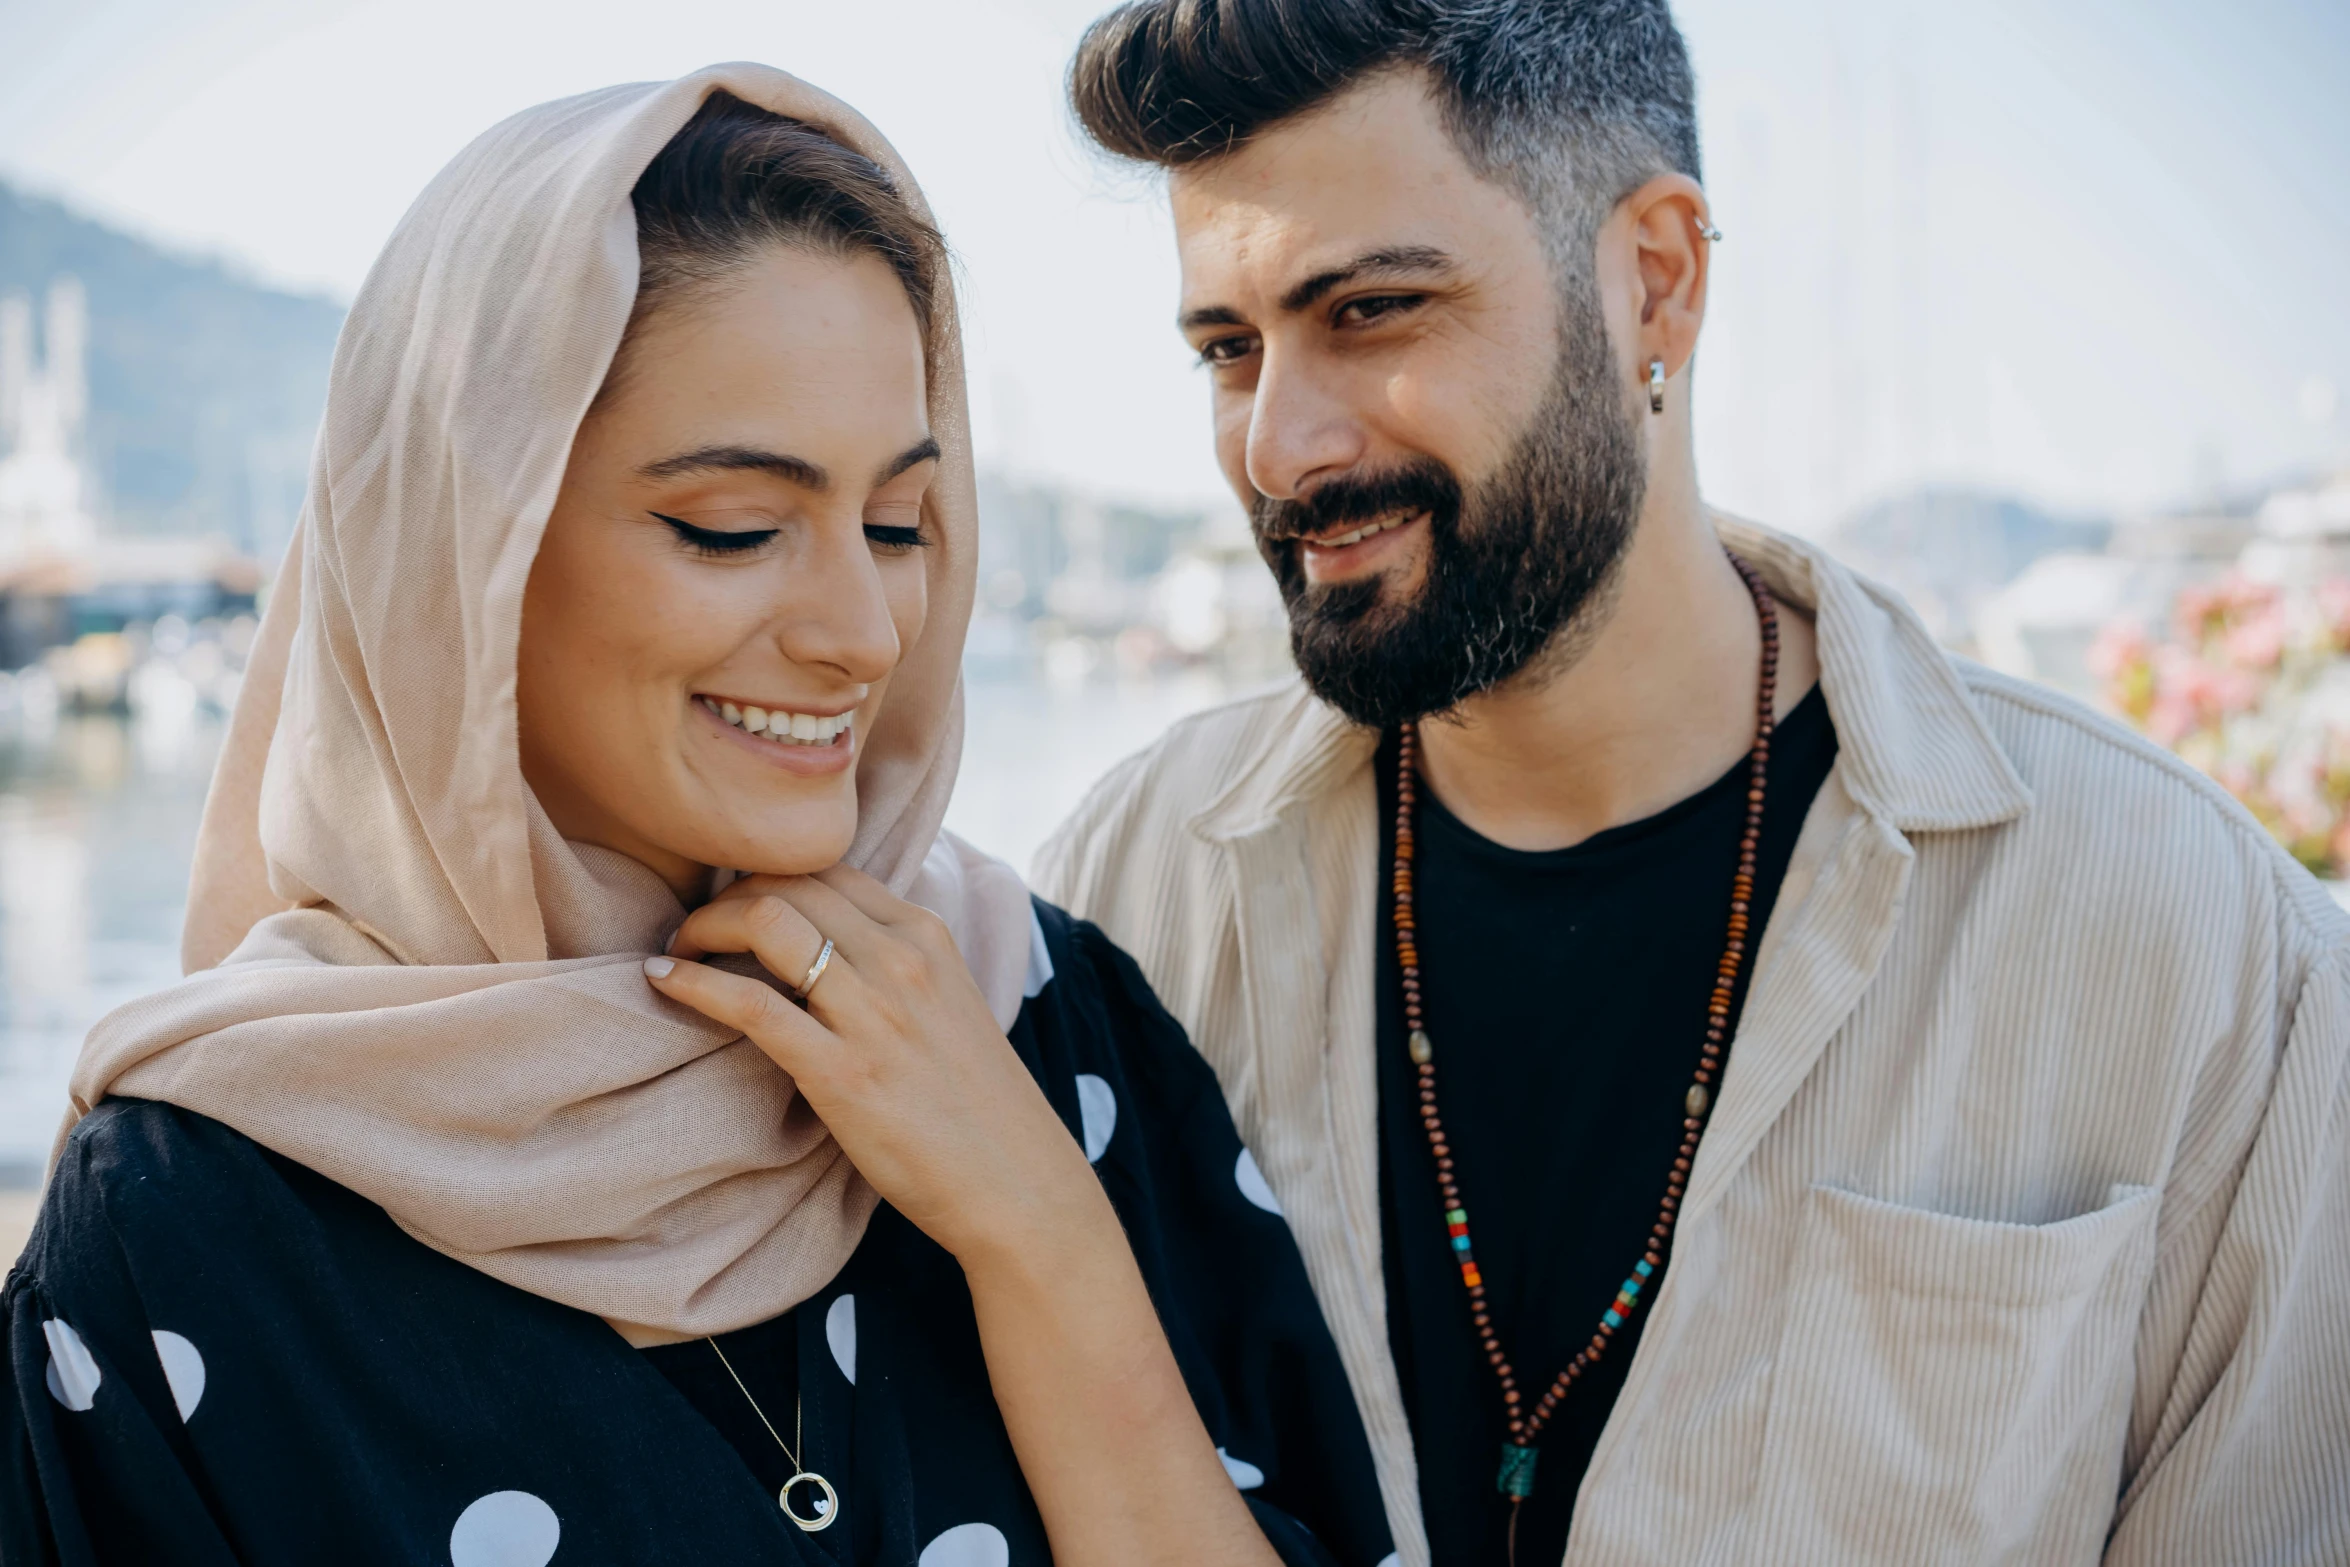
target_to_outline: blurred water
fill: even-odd
[[[62,1112],[67,1079],[82,1036],[103,1013],[178,979],[178,937],[197,820],[221,733],[221,720],[187,703],[152,703],[136,718],[62,716],[22,704],[0,712],[0,1189],[36,1179]],[[948,823],[963,835],[1025,869],[1035,848],[1094,780],[1177,718],[1221,698],[1225,690],[1216,676],[1200,674],[1130,681],[1049,682],[1040,676],[993,676],[970,684],[964,762]]]
[[[83,1033],[105,1011],[178,978],[177,940],[197,819],[220,732],[219,720],[183,711],[134,724],[115,717],[0,716],[0,1178],[22,1179],[43,1161],[62,1112],[65,1081]]]

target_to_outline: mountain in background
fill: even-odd
[[[1899,590],[1937,636],[1954,645],[1965,642],[1980,604],[2043,556],[2065,551],[2101,552],[2111,536],[2111,524],[2103,520],[2067,518],[2047,513],[2013,497],[1954,487],[1927,487],[1886,500],[1848,516],[1832,530],[1827,542],[1843,561]]]
[[[38,302],[61,273],[78,277],[87,291],[89,316],[87,462],[97,482],[100,519],[120,533],[213,535],[273,563],[299,513],[311,447],[344,308],[329,299],[276,290],[246,279],[218,261],[175,254],[0,183],[0,294],[24,290]]]

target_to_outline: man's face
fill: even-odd
[[[1515,675],[1545,650],[1608,585],[1640,507],[1644,467],[1628,391],[1588,280],[1561,286],[1532,214],[1516,196],[1470,170],[1416,75],[1376,77],[1225,156],[1178,172],[1171,187],[1183,277],[1181,328],[1211,369],[1217,453],[1288,599],[1298,664],[1318,693],[1360,722],[1385,725],[1442,711]]]

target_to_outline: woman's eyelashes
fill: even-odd
[[[712,530],[699,527],[673,516],[653,511],[652,516],[669,526],[682,544],[696,553],[711,556],[731,556],[754,550],[774,539],[781,530],[772,528],[738,531]]]
[[[737,556],[760,548],[778,536],[781,529],[717,530],[700,527],[672,515],[652,511],[651,515],[668,526],[684,546],[696,554],[715,557]],[[927,545],[929,541],[919,525],[868,524],[862,528],[869,545],[879,553],[896,555]]]
[[[929,542],[918,525],[900,525],[866,524],[863,529],[867,540],[878,551],[889,554],[901,554],[912,549],[925,546]]]

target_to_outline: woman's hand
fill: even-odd
[[[1117,1220],[1077,1145],[998,1026],[943,921],[854,869],[838,866],[812,877],[747,876],[687,918],[670,944],[671,967],[648,961],[647,976],[660,992],[742,1032],[790,1075],[867,1181],[899,1211],[969,1267],[1034,1247],[1041,1238],[1115,1232]],[[789,986],[801,984],[829,937],[836,949],[801,1007],[769,984],[691,961],[714,953],[748,953]]]
[[[997,1025],[942,921],[853,870],[837,867],[810,878],[746,877],[692,915],[646,973],[660,991],[745,1034],[789,1073],[869,1183],[958,1260],[965,1273],[995,1396],[1058,1561],[1141,1567],[1279,1567],[1220,1461],[1169,1348],[1115,1212],[1084,1156]],[[830,937],[837,948],[799,1007],[768,984],[691,961],[708,953],[749,952],[788,985],[801,985]]]

